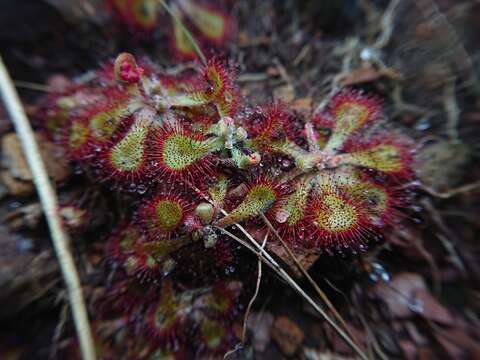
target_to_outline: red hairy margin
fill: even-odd
[[[205,139],[202,135],[186,129],[186,128],[178,123],[173,124],[166,124],[162,127],[154,130],[152,135],[150,148],[151,156],[151,171],[153,176],[158,181],[188,181],[196,185],[201,185],[208,180],[204,177],[214,175],[213,164],[214,157],[210,152],[208,145]]]

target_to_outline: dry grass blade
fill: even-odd
[[[193,36],[190,32],[185,26],[181,20],[175,13],[169,5],[163,0],[158,0],[161,5],[165,10],[172,18],[178,25],[185,35],[190,42],[202,63],[206,65],[207,61],[206,58],[199,46],[197,42]]]
[[[41,158],[39,149],[35,139],[34,134],[13,84],[2,59],[0,57],[0,93],[22,145],[26,158],[33,175],[33,180],[38,193],[49,228],[55,250],[68,291],[69,299],[77,332],[80,342],[83,360],[95,360],[95,351],[86,309],[79,278],[72,255],[69,249],[69,241],[68,236],[64,230],[58,211],[58,202],[57,197],[50,183],[45,166]]]
[[[237,242],[248,249],[254,254],[261,259],[261,261],[271,268],[272,270],[278,274],[276,267],[274,266],[263,257],[261,253],[256,251],[253,247],[249,245],[249,243],[244,240],[243,240],[232,233],[220,227],[214,226],[215,228],[221,232]],[[280,278],[282,278],[281,275]]]

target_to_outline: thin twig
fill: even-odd
[[[268,80],[271,77],[266,73],[246,73],[239,76],[238,76],[237,80],[239,83],[254,82],[259,82]]]
[[[253,304],[258,295],[262,276],[262,263],[261,254],[259,255],[258,264],[258,273],[255,291],[247,307],[244,318],[242,334],[242,343],[245,344],[246,333],[247,327],[248,318]],[[268,238],[268,234],[267,234],[264,239],[264,240],[262,244],[262,248],[264,248]]]
[[[380,35],[372,46],[377,49],[380,49],[384,47],[389,43],[391,36],[393,32],[394,25],[393,23],[395,11],[399,4],[400,4],[400,0],[392,0],[389,4],[387,8],[382,17],[381,24],[381,33]]]
[[[33,180],[39,196],[49,228],[54,247],[67,288],[74,321],[79,339],[83,360],[95,360],[95,352],[85,304],[79,278],[72,255],[69,249],[69,239],[63,227],[58,211],[58,200],[50,181],[31,127],[14,86],[1,57],[0,58],[0,93],[19,137],[28,163],[33,175]]]
[[[52,346],[50,350],[49,359],[53,359],[57,358],[57,354],[59,346],[59,342],[65,327],[65,325],[68,319],[68,307],[65,303],[62,307],[57,325],[55,329],[52,341]]]
[[[421,185],[420,188],[429,194],[435,197],[443,199],[448,199],[457,195],[461,194],[466,193],[480,189],[480,181],[468,184],[466,184],[454,189],[443,192],[438,192],[434,189],[425,185]]]
[[[311,50],[311,44],[312,43],[308,42],[302,48],[298,54],[295,58],[293,62],[293,66],[296,67],[298,66]]]
[[[458,130],[460,114],[460,109],[456,97],[455,77],[454,77],[444,85],[443,98],[444,109],[447,116],[447,120],[446,129],[448,135],[450,139],[453,143],[458,143],[460,142]]]
[[[274,58],[273,61],[282,79],[288,84],[293,86],[292,80],[288,73],[286,69],[283,65],[278,58]]]
[[[207,61],[206,58],[198,44],[191,33],[185,26],[181,20],[169,5],[163,0],[158,0],[161,5],[177,24],[184,33],[187,38],[193,47],[198,56],[204,65],[208,62]]]
[[[237,352],[243,347],[245,343],[248,318],[253,304],[258,295],[259,290],[262,276],[262,255],[258,252],[258,273],[255,291],[249,303],[245,312],[242,332],[241,343],[238,343],[235,347],[224,354],[223,358],[224,360],[229,358],[229,356]],[[265,245],[268,237],[268,233],[263,240],[262,247],[266,246]],[[234,239],[235,239],[235,235],[231,234]],[[217,228],[223,231],[225,229]],[[253,248],[252,251],[256,251]],[[240,240],[242,239],[237,239]]]

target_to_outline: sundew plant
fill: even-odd
[[[220,356],[239,341],[235,326],[241,314],[242,292],[249,279],[225,277],[225,269],[237,261],[238,251],[227,234],[237,231],[236,224],[253,231],[268,231],[267,222],[277,230],[278,234],[292,250],[305,249],[318,253],[340,254],[346,252],[365,251],[369,242],[380,239],[385,230],[397,222],[408,203],[407,190],[413,176],[410,140],[396,131],[378,125],[385,121],[380,98],[351,89],[341,89],[330,98],[325,108],[309,119],[292,111],[285,104],[276,102],[251,108],[246,106],[229,65],[216,58],[190,72],[177,76],[166,75],[147,59],[137,61],[131,54],[121,53],[113,63],[102,66],[88,82],[77,82],[62,93],[52,93],[44,101],[40,116],[42,126],[66,155],[92,183],[102,183],[125,207],[111,212],[118,214],[105,247],[107,262],[116,273],[106,296],[100,300],[98,319],[95,325],[100,351],[104,358],[114,357],[119,352],[137,354],[142,347],[144,359],[155,359],[162,354],[171,354],[178,358],[193,353],[204,356]],[[102,333],[102,322],[114,315],[121,319],[122,333],[113,335]],[[142,335],[133,338],[129,334]]]

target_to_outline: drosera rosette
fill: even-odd
[[[401,219],[401,211],[409,202],[404,191],[413,175],[413,165],[409,142],[397,133],[379,129],[377,121],[382,116],[380,102],[375,98],[350,89],[336,93],[322,116],[307,119],[278,103],[256,108],[254,113],[242,106],[231,68],[216,59],[211,60],[190,77],[166,75],[153,66],[139,66],[133,56],[123,53],[97,82],[86,85],[97,102],[76,103],[68,106],[66,130],[71,128],[79,121],[82,126],[72,138],[81,155],[69,157],[118,190],[117,199],[120,204],[133,203],[137,208],[126,208],[118,223],[125,222],[112,235],[107,244],[107,253],[112,269],[108,290],[115,298],[105,303],[105,315],[109,305],[127,319],[132,338],[139,335],[150,345],[144,355],[153,355],[155,350],[174,352],[178,348],[202,358],[217,358],[237,342],[233,329],[239,312],[241,286],[237,280],[250,273],[255,264],[243,261],[248,254],[220,228],[231,227],[231,231],[242,236],[234,225],[240,224],[258,240],[270,232],[267,249],[283,259],[284,252],[265,220],[269,222],[296,254],[306,253],[317,256],[324,251],[331,254],[360,251]]]
[[[351,89],[344,89],[333,96],[326,112],[316,115],[312,123],[307,122],[305,126],[305,135],[308,145],[308,150],[292,144],[277,147],[277,150],[291,156],[294,160],[297,170],[304,173],[340,168],[347,166],[367,169],[390,176],[403,179],[411,176],[412,157],[409,143],[405,136],[370,130],[376,121],[381,118],[382,110],[380,101],[376,98]],[[325,134],[319,132],[323,129]]]

